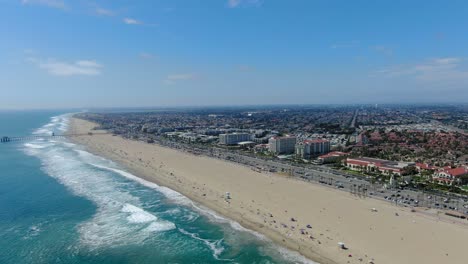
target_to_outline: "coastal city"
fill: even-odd
[[[79,117],[101,124],[99,129],[104,129],[115,135],[151,143],[156,143],[198,154],[217,157],[246,165],[259,172],[278,173],[289,176],[296,176],[307,181],[314,181],[357,194],[383,199],[401,206],[445,209],[452,216],[465,218],[468,213],[468,135],[465,130],[468,119],[468,108],[464,105],[421,106],[395,105],[362,105],[358,106],[298,106],[179,109],[120,113],[81,113]]]
[[[468,221],[468,1],[414,0],[410,1],[246,0],[161,0],[118,1],[102,0],[0,0],[1,33],[0,50],[0,221],[0,264],[379,264],[468,264]]]

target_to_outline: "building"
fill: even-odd
[[[431,171],[433,172],[439,169],[437,168],[439,167],[431,165],[424,163],[416,163],[416,168],[420,173],[424,171]]]
[[[452,168],[443,168],[438,171],[434,173],[433,178],[434,181],[440,184],[455,185],[460,185],[468,183],[468,166],[462,166],[464,167]]]
[[[183,133],[178,136],[183,140],[183,141],[191,143],[196,142],[199,138],[199,136],[197,134],[189,132],[185,133]]]
[[[345,158],[348,154],[348,153],[336,151],[323,155],[319,156],[317,159],[318,163],[323,164],[336,162],[341,160]]]
[[[268,152],[269,148],[269,145],[267,144],[257,144],[259,145],[255,145],[254,148],[253,147],[255,153],[264,153]]]
[[[356,138],[356,143],[359,145],[365,145],[369,143],[369,140],[365,133],[366,132],[361,132]]]
[[[269,151],[275,154],[293,154],[295,150],[296,140],[297,140],[295,136],[288,136],[284,137],[273,137],[269,139],[268,143],[269,147]]]
[[[406,169],[409,167],[415,166],[415,162],[402,162],[379,159],[364,157],[360,158],[346,158],[346,164],[347,168],[351,170],[364,172],[375,173],[380,173],[388,175],[393,174],[400,175],[400,176],[404,174]]]
[[[241,147],[240,148],[244,149],[248,149],[253,148],[256,144],[255,142],[251,141],[242,141],[244,142],[240,142],[237,144]]]
[[[304,140],[304,141],[297,144],[296,143],[295,150],[296,156],[301,157],[299,158],[309,159],[313,156],[324,154],[330,152],[330,142],[327,140],[317,139],[315,140]]]
[[[235,145],[239,143],[240,142],[246,141],[250,141],[252,137],[252,135],[247,133],[232,133],[230,134],[220,134],[219,137],[219,144],[228,145]]]
[[[269,138],[267,137],[263,137],[259,138],[253,138],[252,141],[258,144],[263,144],[268,143]]]

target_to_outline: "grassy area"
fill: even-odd
[[[463,186],[459,188],[458,186],[454,186],[438,184],[436,183],[430,182],[426,184],[426,189],[433,190],[437,190],[445,192],[457,193],[459,194],[468,195],[468,186]]]
[[[347,172],[345,173],[361,176],[365,176],[363,177],[368,176],[358,171],[349,170],[345,170]]]

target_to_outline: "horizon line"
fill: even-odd
[[[15,111],[50,111],[73,110],[97,110],[101,109],[104,110],[133,109],[163,109],[198,108],[233,108],[256,107],[296,107],[319,106],[373,106],[377,105],[384,106],[408,106],[415,105],[424,106],[429,105],[433,106],[442,105],[468,105],[468,102],[417,102],[409,103],[411,102],[401,103],[374,103],[368,102],[370,103],[289,103],[267,104],[244,104],[208,105],[183,105],[161,106],[107,106],[101,107],[97,106],[79,107],[68,107],[36,108],[0,108],[0,111],[8,112]]]

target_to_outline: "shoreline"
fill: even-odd
[[[150,181],[126,171],[122,171],[119,169],[104,167],[103,168],[111,170],[119,174],[128,179],[136,181],[141,184],[164,194],[169,201],[176,203],[180,205],[187,206],[203,215],[207,216],[212,221],[218,223],[229,224],[231,228],[238,231],[247,232],[251,234],[260,240],[271,244],[281,250],[280,254],[284,257],[290,256],[301,261],[301,263],[316,263],[307,258],[296,251],[283,247],[279,244],[274,242],[264,235],[252,229],[247,228],[241,225],[233,219],[227,218],[215,211],[199,203],[168,187],[157,184],[155,181]],[[178,198],[168,197],[175,193]],[[287,251],[283,255],[283,250]],[[130,175],[123,175],[128,174]]]
[[[368,263],[373,260],[377,263],[464,263],[463,247],[468,241],[468,232],[466,227],[438,221],[419,216],[402,208],[397,208],[382,201],[370,199],[359,199],[346,193],[282,176],[255,172],[243,166],[212,158],[194,155],[152,144],[124,139],[119,136],[106,135],[84,136],[73,138],[74,142],[85,146],[90,152],[110,159],[121,165],[133,174],[145,180],[171,189],[182,194],[191,200],[227,218],[235,221],[243,227],[263,235],[277,244],[322,264],[333,263]],[[70,118],[70,129],[75,132],[86,133],[96,125],[87,121]],[[232,192],[232,199],[227,202],[223,198],[226,191]],[[346,243],[348,250],[339,249],[337,243],[342,241]],[[376,213],[369,209],[374,207],[380,210]],[[431,253],[415,252],[422,249]],[[312,225],[310,229],[305,226]]]

